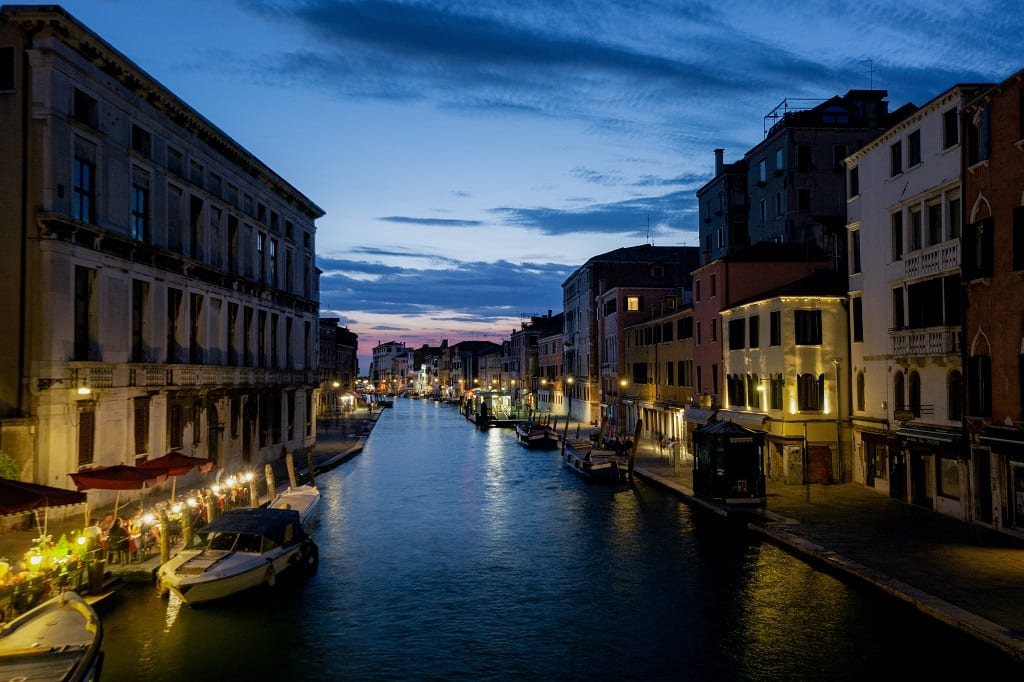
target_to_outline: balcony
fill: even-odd
[[[905,277],[909,279],[932,275],[959,269],[961,260],[959,239],[947,241],[913,252],[904,256]]]
[[[913,358],[959,356],[961,347],[961,331],[959,327],[942,326],[916,329],[910,329],[891,332],[892,351],[894,358]]]

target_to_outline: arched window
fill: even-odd
[[[920,418],[921,414],[921,380],[918,372],[914,371],[909,374],[909,408],[915,418]]]
[[[905,401],[904,378],[902,371],[898,370],[895,375],[893,384],[894,392],[894,410],[899,411],[903,411],[905,408]]]
[[[963,416],[963,384],[961,372],[957,370],[950,371],[947,381],[947,419],[955,421],[960,421]]]
[[[747,405],[754,409],[759,409],[761,408],[759,391],[757,389],[759,381],[759,378],[757,374],[748,374],[746,375],[747,387]]]
[[[865,373],[861,371],[857,373],[856,384],[856,392],[857,390],[856,399],[857,411],[863,412],[865,409]]]
[[[798,376],[798,409],[801,411],[820,411],[823,404],[824,382],[824,374],[816,376],[810,373],[805,373]]]

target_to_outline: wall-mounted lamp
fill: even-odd
[[[37,390],[41,392],[50,388],[54,385],[63,383],[63,380],[59,378],[38,378],[37,381]]]
[[[91,395],[91,390],[86,384],[77,388],[77,394],[81,396]]]

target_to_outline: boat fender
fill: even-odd
[[[265,582],[268,587],[274,587],[276,583],[276,574],[272,561],[268,566],[265,578]]]
[[[305,560],[308,567],[313,568],[318,565],[318,548],[316,544],[311,543],[307,546],[307,550],[305,554]]]

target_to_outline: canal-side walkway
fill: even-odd
[[[748,528],[829,572],[868,583],[890,595],[911,604],[921,612],[992,645],[1024,664],[1024,540],[901,502],[857,484],[787,485],[770,480],[767,485],[768,502],[764,509],[751,512],[745,521]],[[667,450],[659,450],[657,444],[641,439],[634,471],[638,477],[665,487],[692,504],[722,514],[724,507],[693,497],[691,459],[674,463]]]

